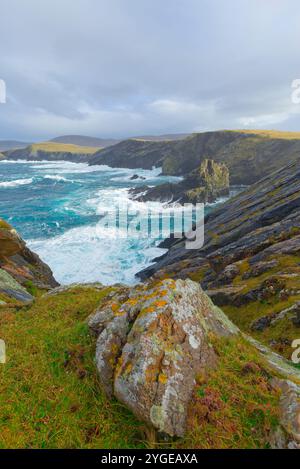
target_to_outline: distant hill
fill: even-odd
[[[113,139],[108,139],[92,137],[79,135],[64,135],[66,136],[61,136],[51,139],[50,142],[60,143],[65,144],[71,144],[79,146],[89,147],[104,148],[116,144],[121,140]]]
[[[31,144],[28,142],[24,142],[12,140],[0,140],[0,152],[6,151],[9,150],[18,149],[27,147],[27,146]]]
[[[133,137],[132,138],[136,140],[155,141],[159,142],[160,141],[182,140],[192,134],[184,133],[180,133],[178,134],[174,134],[154,135],[137,136]]]
[[[50,142],[70,144],[93,147],[104,148],[117,144],[126,139],[109,139],[92,137],[88,136],[78,135],[64,135],[66,136],[61,136],[51,139]],[[136,140],[155,141],[157,142],[162,141],[167,141],[180,140],[188,136],[189,134],[181,133],[179,134],[153,135],[136,136],[131,138]]]

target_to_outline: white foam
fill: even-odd
[[[106,285],[117,283],[133,284],[138,282],[134,275],[150,264],[153,257],[163,254],[166,250],[158,248],[148,239],[139,240],[114,238],[113,233],[104,233],[99,225],[74,228],[57,237],[48,239],[29,241],[28,244],[31,249],[39,254],[42,259],[52,268],[55,277],[61,284],[69,284],[75,282],[90,282],[99,281]]]
[[[17,180],[0,182],[0,188],[14,188],[19,186],[31,184],[33,182],[33,178],[30,178],[26,179],[19,179]]]
[[[45,179],[53,180],[59,182],[73,182],[72,180],[68,180],[68,179],[62,176],[56,175],[45,175],[44,178]]]

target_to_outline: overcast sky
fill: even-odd
[[[0,104],[0,139],[40,140],[64,134],[79,134],[103,137],[122,137],[146,134],[157,134],[198,131],[226,128],[269,128],[300,130],[300,105],[291,103],[291,82],[300,76],[300,0],[0,0],[0,79],[5,80],[7,88],[7,104]]]

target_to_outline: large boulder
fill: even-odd
[[[124,291],[99,309],[90,319],[89,323],[92,333],[98,335],[96,350],[96,363],[102,385],[108,396],[114,395],[130,409],[139,418],[161,431],[170,435],[182,436],[185,430],[187,410],[197,378],[216,365],[217,357],[210,340],[211,334],[222,336],[230,336],[237,333],[237,329],[211,301],[198,284],[189,280],[184,281],[167,279],[155,284],[137,287],[130,291]]]

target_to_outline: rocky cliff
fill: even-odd
[[[237,185],[243,184],[248,185],[258,181],[262,176],[268,174],[284,165],[297,159],[300,153],[300,134],[291,132],[255,131],[214,131],[194,134],[179,141],[152,142],[140,140],[130,139],[96,153],[90,160],[90,164],[105,164],[115,167],[141,168],[150,169],[154,166],[163,167],[163,174],[184,176],[199,167],[205,158],[211,159],[226,164],[230,173],[230,184]]]
[[[213,202],[220,197],[229,195],[229,172],[227,166],[221,163],[217,163],[212,160],[205,159],[198,168],[187,175],[184,180],[178,183],[166,183],[152,188],[144,187],[133,188],[130,192],[137,200],[142,201],[157,200],[170,202],[189,203],[195,204],[198,203],[208,203]]]
[[[299,159],[263,179],[235,197],[207,216],[205,222],[205,244],[201,250],[185,250],[185,240],[167,241],[163,244],[170,249],[168,253],[156,261],[156,263],[139,274],[143,279],[153,276],[157,277],[190,278],[201,283],[215,303],[223,307],[225,312],[242,328],[289,358],[292,353],[291,342],[299,336],[300,263],[300,161]]]
[[[48,290],[58,285],[54,278],[50,269],[47,265],[42,262],[38,256],[27,248],[25,243],[19,236],[17,232],[6,222],[0,219],[0,303],[12,302],[16,301],[23,302],[27,302],[33,300],[33,291],[37,289],[44,290]]]

